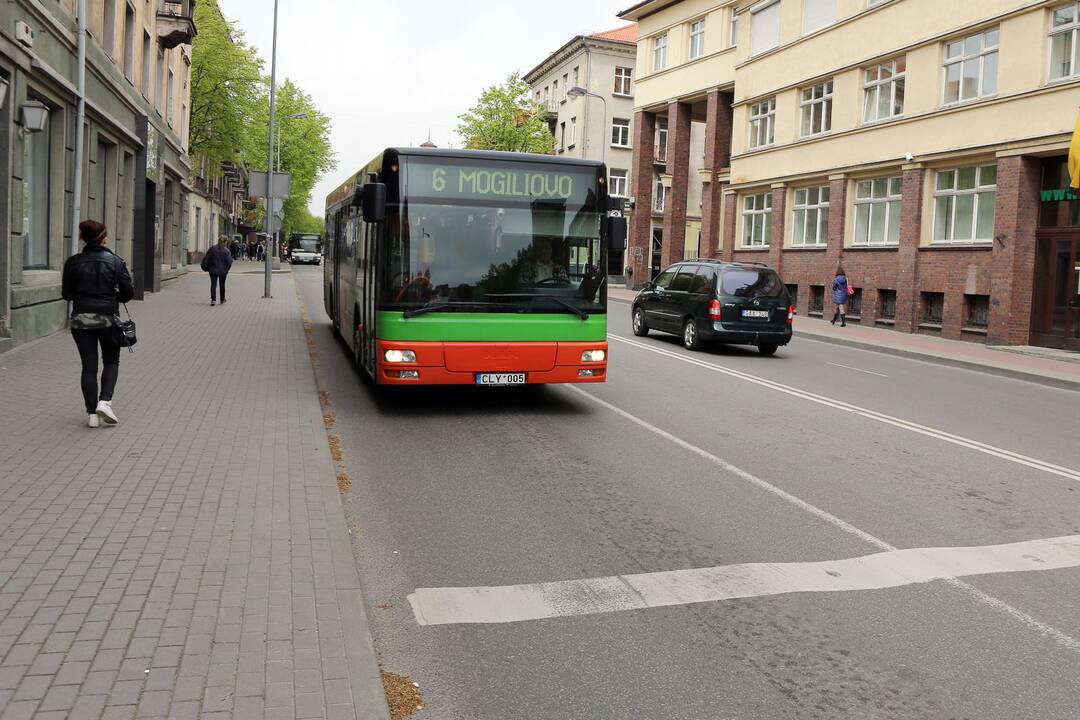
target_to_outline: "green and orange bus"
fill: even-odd
[[[462,150],[388,149],[327,197],[323,298],[336,335],[343,339],[366,378],[380,385],[433,384],[513,385],[543,383],[604,382],[607,370],[607,255],[625,249],[626,225],[619,202],[609,203],[603,163],[530,154]]]

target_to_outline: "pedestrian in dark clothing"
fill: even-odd
[[[230,253],[234,260],[240,259],[240,245],[238,241],[234,238],[230,245]]]
[[[257,247],[257,252],[256,259],[261,262],[265,260],[265,244],[260,242]]]
[[[72,256],[65,262],[62,278],[62,297],[72,303],[71,332],[81,359],[81,386],[90,428],[97,428],[102,424],[115,425],[119,422],[111,404],[118,377],[120,347],[114,340],[113,331],[120,304],[130,301],[134,294],[131,276],[123,260],[106,247],[108,236],[106,227],[98,221],[86,220],[79,224],[79,235],[84,244],[82,252]],[[102,362],[99,395],[97,374],[99,346]]]
[[[256,247],[254,241],[249,241],[247,245],[247,260],[254,260],[256,252]]]
[[[835,325],[838,318],[842,327],[846,327],[846,309],[849,293],[849,282],[843,267],[838,265],[832,286],[834,297],[834,302],[836,309],[833,317],[831,323]]]
[[[219,237],[218,244],[208,250],[202,262],[202,268],[209,273],[211,281],[211,306],[216,305],[219,287],[222,306],[226,303],[225,288],[226,279],[233,262],[233,258],[227,247],[227,238],[223,235]]]

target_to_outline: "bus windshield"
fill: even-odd
[[[289,243],[290,250],[295,251],[315,253],[321,252],[321,241],[316,237],[292,237]]]
[[[601,287],[604,276],[596,177],[595,169],[512,162],[447,160],[442,163],[410,158],[399,213],[390,230],[388,273],[380,303],[386,309],[411,309],[427,305],[445,305],[450,309],[554,312],[569,305],[586,312],[604,311]]]

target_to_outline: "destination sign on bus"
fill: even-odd
[[[550,171],[541,165],[525,165],[493,164],[488,166],[443,164],[411,161],[408,166],[407,194],[413,196],[453,199],[494,200],[522,201],[527,202],[538,200],[565,201],[574,204],[584,203],[596,185],[596,177],[590,172]]]

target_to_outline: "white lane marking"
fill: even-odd
[[[871,375],[880,376],[878,377],[888,378],[888,375],[872,371],[862,369],[837,363],[829,362],[826,364],[841,368]]]
[[[1062,537],[980,547],[953,547],[895,550],[841,560],[780,563],[751,563],[682,570],[494,587],[420,588],[408,597],[418,621],[425,625],[473,623],[503,623],[759,597],[793,593],[847,592],[884,589],[978,575],[1049,570],[1080,566],[1080,534]]]
[[[1061,466],[968,438],[875,411],[746,373],[721,366],[671,351],[609,333],[608,338],[631,346],[736,378],[796,397],[912,432],[937,439],[1024,466],[1080,482],[1080,471]]]
[[[626,420],[712,463],[741,479],[766,491],[885,552],[898,551],[897,547],[786,491],[734,465],[727,461],[609,403],[574,385],[566,385],[567,389],[615,413]],[[946,578],[945,582],[965,592],[984,604],[1008,615],[1022,624],[1073,652],[1080,653],[1080,641],[957,578]],[[426,615],[426,608],[416,602],[420,589],[408,596],[418,623],[422,625],[430,623]]]

